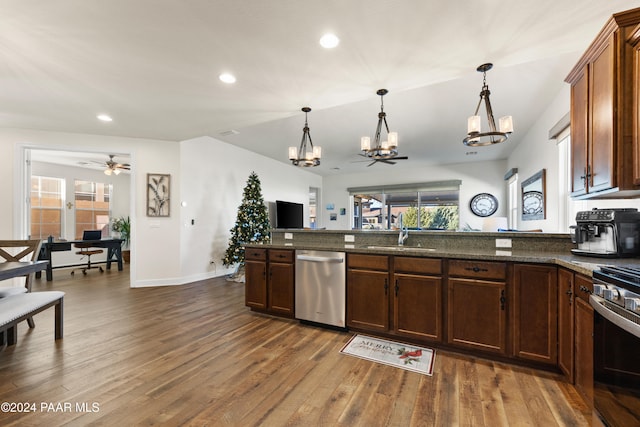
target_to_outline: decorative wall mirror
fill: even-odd
[[[522,221],[546,219],[545,194],[546,183],[545,174],[545,169],[543,169],[524,181],[523,181],[521,186],[522,192]]]

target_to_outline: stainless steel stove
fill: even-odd
[[[640,266],[604,266],[593,272],[594,290],[589,300],[594,310],[594,406],[605,425],[612,427],[625,426],[640,426]]]

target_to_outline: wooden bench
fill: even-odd
[[[60,291],[43,291],[10,295],[0,299],[0,345],[2,350],[9,345],[14,345],[17,341],[17,324],[52,306],[55,306],[55,340],[63,338],[63,301],[65,293]]]

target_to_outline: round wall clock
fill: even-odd
[[[493,215],[497,211],[498,207],[498,202],[496,197],[491,194],[487,193],[479,193],[472,198],[469,205],[472,212],[476,215],[482,217],[487,217]]]
[[[524,193],[522,197],[523,203],[523,214],[530,215],[535,215],[543,213],[543,194],[538,191],[529,191]]]

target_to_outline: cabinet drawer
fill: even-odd
[[[388,271],[389,267],[389,257],[385,255],[373,255],[353,254],[349,254],[347,260],[347,267],[350,268],[372,270],[377,270]]]
[[[400,273],[412,273],[425,274],[442,275],[442,263],[440,259],[413,257],[396,256],[394,259],[394,271]]]
[[[270,262],[293,263],[294,257],[294,251],[290,250],[282,250],[271,249],[269,252],[269,260]]]
[[[589,296],[593,291],[593,281],[590,277],[581,275],[579,274],[575,274],[574,287],[574,294],[576,297],[581,299],[589,305]]]
[[[461,260],[451,260],[449,263],[449,275],[453,276],[474,278],[497,279],[506,279],[506,263],[496,262],[471,261]]]
[[[253,260],[266,261],[267,257],[267,249],[257,248],[246,248],[245,251],[245,259],[249,260]]]

